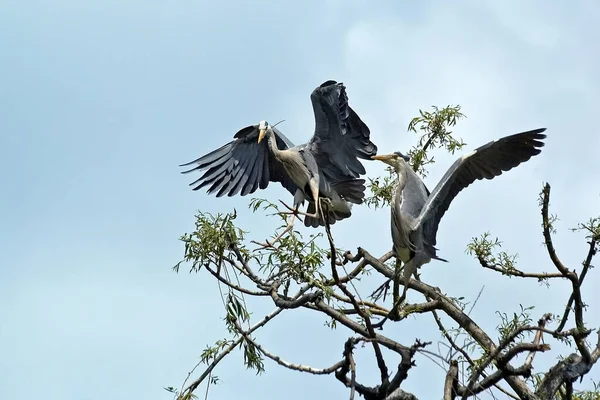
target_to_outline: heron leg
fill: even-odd
[[[271,241],[267,240],[263,243],[253,241],[253,243],[257,244],[260,246],[257,250],[265,249],[268,248],[272,248],[276,250],[279,248],[275,247],[274,244],[281,240],[284,236],[286,234],[293,228],[294,222],[296,215],[292,213],[289,221],[287,225],[279,235]]]
[[[403,272],[404,284],[404,288],[401,296],[399,300],[399,302],[401,302],[405,300],[408,288],[411,278],[412,275],[416,274],[417,269],[417,265],[414,258],[407,263],[405,263]]]
[[[304,196],[301,191],[297,191],[294,197],[294,207],[292,208],[287,205],[282,201],[280,201],[285,207],[291,210],[291,217],[286,226],[280,234],[275,237],[272,241],[266,240],[265,243],[261,243],[254,241],[252,242],[260,246],[257,250],[272,248],[278,251],[278,248],[273,245],[282,239],[281,238],[293,228],[295,218],[298,216],[298,209],[300,205],[304,200]],[[297,218],[300,219],[300,217]]]
[[[268,245],[270,243],[271,245],[278,242],[282,237],[290,231],[292,230],[296,216],[297,215],[292,214],[290,220],[287,225],[279,235],[274,239],[271,242],[267,241]]]
[[[318,218],[322,214],[321,209],[319,198],[319,185],[317,180],[314,177],[310,179],[309,184],[312,193],[313,201],[315,202],[315,206],[316,212],[313,214],[305,212],[298,211],[297,207],[293,208],[289,206],[280,200],[283,205],[291,211],[287,212],[282,212],[282,214],[302,215],[314,218]]]

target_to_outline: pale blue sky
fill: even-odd
[[[600,203],[597,168],[600,53],[594,50],[600,40],[600,5],[592,1],[553,2],[429,2],[409,7],[399,2],[333,1],[274,2],[138,1],[26,1],[0,2],[0,163],[4,187],[0,203],[0,399],[40,398],[69,400],[170,399],[162,386],[179,386],[206,344],[222,337],[222,310],[216,286],[208,276],[171,272],[184,251],[177,237],[193,228],[195,210],[226,213],[235,207],[240,211],[239,225],[260,240],[271,234],[276,223],[245,211],[249,198],[216,199],[187,187],[194,177],[179,175],[179,165],[227,142],[239,128],[263,119],[287,121],[280,127],[296,144],[308,139],[314,126],[309,93],[324,80],[333,79],[346,83],[351,104],[370,127],[379,151],[408,150],[417,138],[404,132],[411,117],[431,105],[461,104],[468,117],[455,130],[472,149],[494,138],[545,125],[549,137],[542,155],[492,182],[478,182],[459,195],[439,226],[438,247],[450,264],[432,263],[424,267],[422,278],[456,296],[474,297],[483,285],[487,286],[473,316],[487,329],[498,325],[491,310],[512,311],[520,304],[536,305],[535,319],[545,312],[561,312],[569,287],[563,282],[550,290],[484,271],[463,251],[470,238],[488,230],[502,238],[508,251],[519,252],[521,267],[531,270],[553,269],[542,250],[537,195],[544,180],[553,184],[552,211],[559,213],[557,247],[565,262],[575,269],[584,256],[585,241],[567,230],[598,212]],[[243,367],[241,354],[234,354],[216,372],[223,383],[211,389],[211,399],[323,398],[346,396],[346,389],[332,378],[302,376],[266,362],[267,374],[257,378]],[[329,332],[318,315],[292,312],[256,335],[258,340],[290,361],[324,367],[338,361],[348,331]],[[390,248],[388,211],[356,207],[353,218],[335,227],[338,246],[354,249],[359,244],[378,254]],[[443,372],[423,357],[416,357],[419,365],[402,387],[426,399],[440,397]],[[413,339],[438,340],[430,320],[404,323],[393,336],[409,345]],[[594,269],[585,292],[592,311],[587,320],[598,326],[600,301],[589,289],[600,282]],[[358,353],[358,374],[374,385],[377,376],[366,349]],[[440,153],[426,183],[432,188],[454,158]],[[258,195],[290,201],[288,192],[274,185]],[[382,173],[383,165],[366,163],[370,177]],[[541,367],[555,361],[556,353],[538,357]],[[266,304],[257,311],[270,311],[272,304]]]

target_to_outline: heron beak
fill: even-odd
[[[393,159],[393,154],[388,154],[390,155],[376,155],[371,157],[371,159],[380,161],[385,162],[389,161]]]
[[[258,143],[260,143],[261,141],[264,137],[266,133],[266,129],[261,129],[259,130]]]

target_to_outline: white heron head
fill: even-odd
[[[271,129],[271,128],[268,122],[264,120],[261,120],[259,123],[258,127],[259,131],[258,142],[259,144],[261,141],[265,136],[268,130]]]

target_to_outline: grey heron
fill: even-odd
[[[193,161],[180,166],[198,165],[182,173],[207,169],[200,178],[190,184],[196,190],[208,186],[208,194],[216,193],[216,197],[252,194],[258,189],[265,189],[270,182],[278,182],[294,196],[293,208],[285,204],[292,216],[287,226],[273,242],[277,241],[292,228],[295,216],[301,214],[305,216],[304,222],[306,226],[318,227],[324,225],[322,206],[322,200],[327,204],[327,217],[330,224],[351,216],[351,203],[361,204],[364,197],[365,179],[357,179],[366,172],[359,159],[370,160],[377,152],[377,146],[370,141],[370,130],[349,105],[345,85],[329,80],[314,89],[310,96],[315,118],[314,136],[306,143],[296,146],[279,130],[265,121],[241,129],[234,136],[234,140],[215,150]],[[308,203],[306,212],[297,211],[306,199]]]
[[[404,301],[411,276],[423,265],[434,259],[441,261],[448,262],[437,256],[436,241],[437,230],[441,219],[458,193],[476,180],[492,179],[528,160],[542,151],[545,127],[504,137],[488,143],[461,157],[453,163],[431,193],[420,178],[408,164],[409,157],[399,152],[386,155],[376,155],[371,159],[379,160],[391,166],[397,175],[391,206],[391,228],[393,247],[396,257],[404,263],[404,290],[398,302]]]

